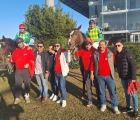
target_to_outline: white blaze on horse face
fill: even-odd
[[[0,49],[2,45],[0,43]]]
[[[70,34],[70,36],[68,42],[68,44],[71,40],[71,37],[74,32],[73,30]]]

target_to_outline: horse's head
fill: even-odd
[[[80,30],[81,26],[77,27],[79,28],[76,28],[71,31],[70,36],[68,41],[68,45],[69,49],[73,49],[74,47],[78,45],[82,45],[83,41],[84,43],[85,37],[83,34],[83,33],[80,32]]]
[[[6,47],[6,50],[12,52],[16,49],[16,46],[14,40],[10,39],[12,38],[7,38],[3,36],[0,42],[4,42]]]

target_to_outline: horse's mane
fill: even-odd
[[[84,33],[80,31],[80,32],[82,35],[84,39],[85,41],[86,39],[86,37]],[[84,49],[85,48],[84,41],[81,45],[81,49]]]
[[[85,39],[86,41],[86,37],[84,33],[80,31],[82,35]]]

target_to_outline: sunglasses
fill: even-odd
[[[37,46],[38,48],[42,48],[44,46]]]
[[[115,47],[120,47],[122,45],[115,45]]]
[[[60,45],[55,45],[55,47],[60,47]]]

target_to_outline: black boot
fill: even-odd
[[[138,113],[138,111],[134,111],[134,118],[137,119],[139,118]]]

